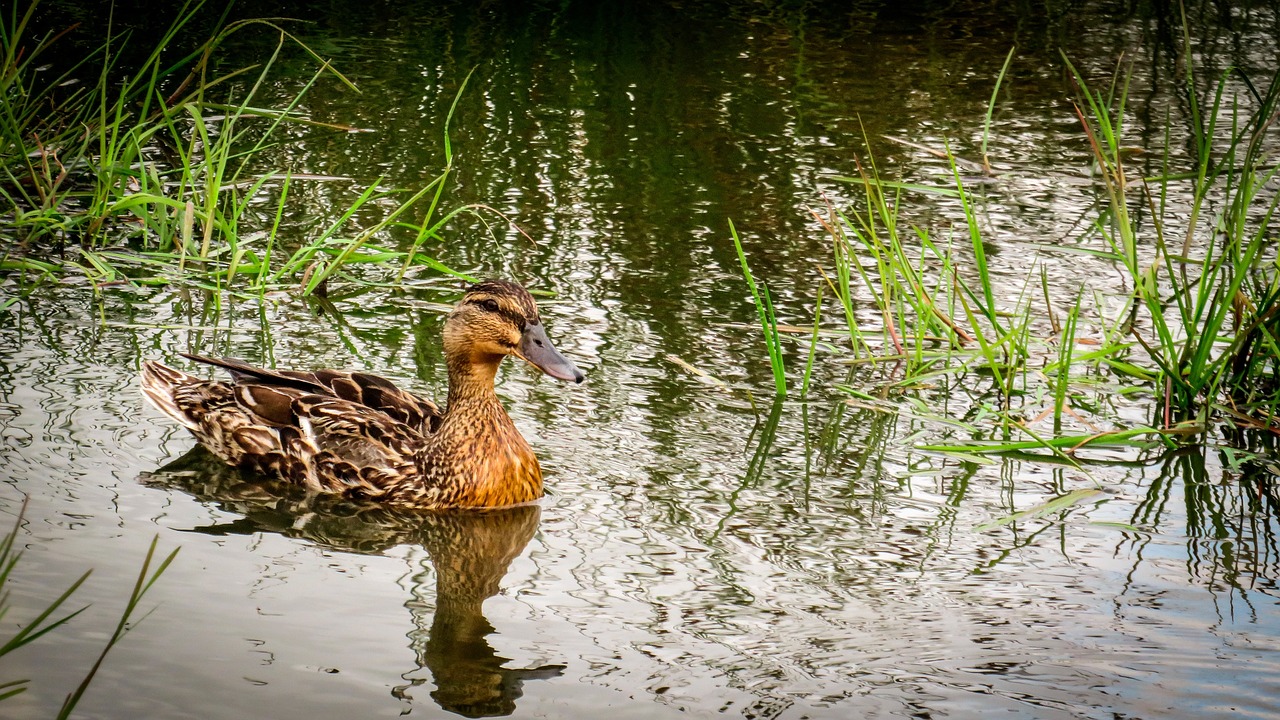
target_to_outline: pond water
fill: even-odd
[[[180,554],[143,602],[148,614],[107,657],[77,716],[97,718],[603,717],[849,718],[986,716],[1041,718],[1280,717],[1280,562],[1274,477],[1236,470],[1231,452],[1198,448],[1177,453],[1093,452],[1087,467],[1105,490],[1068,510],[989,528],[988,523],[1092,483],[1075,469],[1033,457],[962,461],[915,448],[958,431],[947,425],[853,405],[833,385],[868,380],[820,352],[811,397],[771,405],[772,376],[726,223],[738,226],[757,275],[770,281],[783,322],[808,324],[831,241],[808,211],[858,197],[845,177],[873,155],[885,176],[917,183],[945,183],[950,171],[936,149],[979,158],[985,110],[1007,51],[1019,47],[993,118],[989,151],[998,180],[974,185],[999,291],[1015,297],[1034,261],[1057,297],[1070,297],[1087,277],[1102,295],[1125,293],[1118,275],[1103,261],[1043,248],[1089,242],[1078,222],[1100,201],[1058,46],[1092,78],[1106,78],[1120,58],[1132,63],[1132,145],[1150,149],[1143,172],[1158,173],[1165,118],[1184,118],[1168,17],[1136,15],[1109,3],[1008,11],[980,4],[917,7],[698,3],[534,6],[520,3],[428,4],[393,13],[380,4],[331,2],[295,31],[361,88],[321,79],[300,106],[313,118],[369,132],[299,132],[265,162],[334,180],[298,181],[287,203],[286,233],[301,243],[329,224],[369,183],[418,188],[441,171],[443,118],[468,72],[451,131],[456,168],[445,202],[495,207],[525,232],[460,216],[431,251],[445,264],[555,292],[543,305],[549,335],[589,376],[575,388],[507,363],[498,391],[542,460],[550,495],[537,505],[488,514],[447,513],[409,520],[327,506],[221,467],[140,397],[139,364],[189,350],[293,367],[362,367],[443,398],[442,309],[458,297],[456,283],[426,281],[405,292],[334,287],[327,302],[279,294],[255,302],[179,289],[93,288],[74,280],[38,291],[0,317],[0,512],[11,521],[28,497],[5,637],[88,568],[94,572],[74,600],[93,605],[70,623],[0,662],[0,680],[33,677],[31,690],[2,704],[4,717],[49,717],[92,664],[114,625],[151,539]],[[1258,72],[1276,65],[1276,6],[1191,7],[1198,55],[1213,73],[1233,64]],[[973,374],[917,395],[956,417],[971,417],[992,395],[990,380]],[[1152,401],[1103,384],[1088,392],[1094,405],[1130,422],[1145,423]],[[314,70],[302,52],[286,52],[263,104],[293,96]],[[946,198],[910,196],[904,214],[944,235],[961,214]],[[262,60],[276,42],[267,32],[233,38],[227,68]],[[237,8],[245,16],[299,15],[264,3]],[[786,344],[794,382],[808,346]],[[731,390],[688,372],[683,362],[724,381]]]

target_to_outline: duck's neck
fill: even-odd
[[[450,358],[448,362],[448,372],[449,384],[446,410],[448,414],[471,411],[487,406],[496,406],[502,410],[495,391],[495,376],[503,356],[497,356],[493,358]],[[506,417],[505,411],[501,412],[502,417]]]
[[[494,389],[494,381],[501,356],[491,361],[449,362],[449,390],[446,410],[442,424],[423,449],[424,455],[443,474],[463,482],[454,504],[475,507],[493,507],[528,502],[542,495],[541,471],[536,457],[499,401]]]

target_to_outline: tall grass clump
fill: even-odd
[[[182,54],[178,40],[204,7],[191,0],[177,8],[174,20],[143,60],[125,68],[125,58],[138,56],[133,38],[107,24],[101,44],[57,75],[42,70],[40,62],[58,50],[66,31],[30,37],[30,25],[38,0],[20,14],[15,6],[0,22],[0,212],[6,219],[0,270],[19,271],[36,280],[69,270],[83,273],[98,286],[124,282],[138,284],[184,283],[216,290],[238,289],[251,296],[279,286],[296,286],[305,294],[323,292],[331,277],[361,277],[361,267],[378,269],[378,277],[398,281],[412,265],[449,270],[420,252],[424,240],[437,237],[441,225],[464,207],[442,215],[438,206],[447,171],[418,189],[386,188],[380,180],[354,193],[349,207],[311,241],[284,247],[278,235],[291,188],[301,181],[334,181],[260,169],[262,151],[285,141],[284,130],[290,126],[344,133],[356,128],[316,122],[298,110],[307,92],[326,75],[359,92],[345,77],[275,20],[220,20],[207,40]],[[262,95],[287,48],[298,48],[316,63],[312,75],[276,107],[263,107]],[[217,69],[217,51],[233,36],[250,30],[275,34],[275,46],[260,64],[224,72]],[[376,206],[385,218],[368,228],[353,228],[356,213]],[[386,242],[394,230],[417,237],[407,251]],[[275,207],[265,228],[259,207]]]
[[[1280,349],[1280,288],[1275,259],[1276,238],[1272,222],[1280,195],[1267,187],[1279,172],[1274,160],[1277,118],[1280,114],[1280,72],[1260,89],[1237,68],[1226,71],[1217,79],[1207,108],[1197,102],[1196,80],[1189,67],[1185,82],[1190,106],[1192,167],[1173,168],[1170,149],[1174,139],[1166,136],[1164,174],[1153,178],[1131,178],[1122,161],[1122,139],[1127,88],[1122,81],[1104,91],[1094,90],[1068,61],[1067,65],[1078,84],[1082,101],[1078,111],[1105,188],[1107,209],[1094,225],[1110,256],[1124,271],[1132,288],[1130,314],[1118,319],[1153,365],[1159,402],[1157,422],[1167,427],[1178,421],[1192,421],[1205,428],[1216,414],[1269,429],[1276,426],[1280,387],[1276,375]],[[1173,209],[1167,202],[1170,189],[1189,185],[1192,207]],[[1230,96],[1232,79],[1244,84],[1245,95]]]
[[[981,226],[954,157],[947,151],[953,182],[942,188],[881,180],[874,162],[858,163],[858,175],[844,179],[859,186],[861,198],[852,208],[813,213],[831,239],[832,270],[823,277],[843,316],[850,363],[887,367],[877,397],[918,385],[935,376],[988,375],[1003,438],[982,447],[997,450],[1049,449],[1058,456],[1091,442],[1136,443],[1140,436],[1155,434],[1162,444],[1203,436],[1217,421],[1270,430],[1280,427],[1280,277],[1273,224],[1277,203],[1276,125],[1280,115],[1280,72],[1261,87],[1233,68],[1212,85],[1208,107],[1197,105],[1194,75],[1185,78],[1191,103],[1190,167],[1176,167],[1174,124],[1167,125],[1162,173],[1144,179],[1125,166],[1125,115],[1128,87],[1122,72],[1104,90],[1094,90],[1068,61],[1066,65],[1081,93],[1077,113],[1096,165],[1103,203],[1090,228],[1099,245],[1084,251],[1121,269],[1130,291],[1120,313],[1085,307],[1084,300],[1106,291],[1085,279],[1073,298],[1051,298],[1043,267],[1035,283],[1037,261],[1028,262],[1023,281],[995,278],[988,269]],[[1089,373],[1145,389],[1155,397],[1150,425],[1097,428],[1107,418],[1083,417],[1072,407],[1073,385]],[[905,193],[943,195],[959,205],[964,217],[945,238],[901,219]],[[1080,346],[1076,336],[1086,318],[1102,337]],[[840,387],[858,398],[873,398],[866,388]],[[1052,417],[1052,430],[1036,430],[1037,421]],[[1171,204],[1174,195],[1190,198],[1190,207]],[[1244,90],[1232,96],[1233,82]]]
[[[1069,411],[1070,362],[1032,368],[1027,361],[1033,356],[1046,357],[1050,343],[1031,332],[1037,313],[1031,289],[1036,263],[1031,263],[1019,288],[1000,287],[986,263],[985,247],[978,219],[954,159],[950,159],[954,186],[939,189],[882,181],[873,162],[859,166],[859,176],[847,179],[859,185],[863,202],[845,211],[832,209],[829,215],[814,214],[832,240],[833,269],[823,276],[844,313],[851,357],[845,362],[881,368],[879,387],[840,385],[836,388],[859,400],[876,401],[930,387],[941,379],[978,378],[965,382],[970,391],[987,396],[977,416],[994,419],[999,436],[997,442],[944,448],[955,451],[1045,450],[1071,464],[1063,449],[1082,442],[1103,442],[1108,438],[1085,432],[1050,438],[1031,428],[1037,418],[1028,416],[1027,398],[1049,397],[1056,435],[1063,430],[1062,414]],[[928,228],[906,223],[900,216],[905,191],[939,193],[959,201],[965,220],[960,238],[937,239]],[[913,400],[912,414],[975,434],[982,432],[968,421],[940,416],[935,408]],[[876,319],[857,315],[856,307],[869,297]],[[1060,345],[1074,338],[1061,336]]]
[[[830,236],[834,271],[824,277],[843,314],[851,350],[856,356],[880,363],[902,363],[906,376],[914,378],[975,340],[952,316],[963,304],[957,291],[968,291],[968,285],[958,277],[953,266],[949,246],[939,247],[926,229],[900,223],[901,190],[880,181],[873,159],[868,167],[859,163],[858,183],[863,193],[863,206],[813,215]],[[879,319],[878,329],[858,317],[856,310],[859,287],[869,293]],[[990,281],[983,267],[978,279],[981,291],[971,295],[985,317],[990,315]],[[932,352],[929,348],[943,348],[943,353]],[[904,234],[915,242],[904,242]]]
[[[848,346],[842,362],[881,369],[858,384],[836,386],[861,402],[927,387],[936,378],[961,379],[982,407],[976,416],[996,419],[999,437],[931,447],[953,450],[1012,451],[1044,449],[1070,463],[1071,452],[1086,444],[1174,444],[1185,439],[1202,440],[1217,422],[1270,430],[1280,428],[1280,283],[1273,223],[1280,194],[1275,189],[1280,167],[1275,162],[1280,104],[1280,72],[1260,86],[1235,68],[1224,73],[1210,86],[1210,102],[1201,107],[1194,74],[1185,77],[1190,106],[1189,162],[1175,152],[1177,124],[1167,121],[1161,174],[1144,178],[1125,166],[1127,75],[1119,71],[1105,89],[1093,89],[1068,60],[1065,64],[1079,91],[1078,118],[1095,163],[1102,202],[1090,225],[1091,249],[1044,247],[1041,252],[1083,251],[1118,267],[1127,281],[1127,296],[1120,312],[1085,304],[1110,292],[1083,278],[1071,297],[1052,297],[1043,265],[1032,257],[1022,279],[994,276],[988,265],[983,229],[959,166],[990,172],[985,148],[993,108],[989,108],[983,133],[983,163],[965,163],[946,151],[952,182],[943,188],[882,180],[873,159],[857,163],[858,175],[843,179],[856,185],[860,196],[851,207],[812,212],[831,241],[831,265],[821,275],[839,312]],[[1152,397],[1150,423],[1138,426],[1075,407],[1081,383],[1104,384]],[[963,219],[942,232],[903,220],[903,209],[922,195],[943,196],[962,212]],[[735,232],[733,237],[768,340],[777,328],[768,294],[758,293]],[[1086,323],[1092,332],[1086,343],[1077,337]],[[979,434],[969,414],[962,427]],[[777,341],[769,339],[771,361]]]

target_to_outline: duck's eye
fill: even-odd
[[[495,313],[499,311],[499,306],[496,300],[490,299],[484,299],[479,302],[480,306],[487,311]]]

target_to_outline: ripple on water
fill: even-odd
[[[500,3],[459,19],[442,7],[363,31],[370,9],[308,28],[363,85],[361,95],[319,86],[304,108],[315,118],[374,131],[278,147],[279,165],[369,180],[371,163],[392,187],[419,187],[440,161],[439,124],[452,101],[458,67],[479,68],[454,117],[456,203],[494,203],[528,234],[457,215],[434,252],[451,265],[520,278],[558,295],[543,305],[550,335],[589,375],[581,387],[559,385],[511,363],[500,372],[500,393],[544,462],[550,492],[534,521],[461,533],[306,498],[185,453],[194,442],[139,399],[134,378],[140,362],[194,349],[291,366],[363,366],[439,396],[444,389],[439,317],[457,289],[423,276],[404,294],[373,290],[310,305],[281,293],[258,303],[177,291],[92,289],[71,284],[37,290],[0,320],[0,507],[8,518],[30,496],[12,599],[22,619],[91,566],[84,615],[17,655],[12,675],[38,678],[31,692],[6,702],[21,717],[48,717],[93,661],[151,538],[182,553],[148,598],[154,611],[113,651],[84,708],[96,717],[297,717],[436,716],[470,707],[542,717],[968,717],[1002,714],[1022,718],[1275,717],[1277,531],[1266,508],[1272,481],[1228,475],[1213,455],[1153,458],[1139,451],[1090,453],[1087,468],[1107,491],[1045,517],[1012,515],[1093,483],[1081,473],[1034,459],[970,462],[915,450],[920,442],[967,432],[922,418],[932,409],[969,419],[983,410],[988,379],[968,375],[919,392],[918,415],[849,406],[832,385],[877,382],[876,372],[819,362],[812,401],[768,407],[769,371],[725,219],[732,217],[784,323],[806,324],[832,241],[807,208],[856,204],[858,159],[868,144],[886,178],[951,188],[956,177],[939,148],[973,159],[1012,14],[978,12],[964,23],[874,14],[818,23],[700,12],[700,6],[639,4],[626,13],[519,12]],[[1059,39],[1038,15],[1027,27],[990,130],[994,178],[962,177],[982,227],[998,306],[1012,308],[1039,273],[1059,306],[1075,297],[1085,276],[1100,283],[1088,317],[1116,318],[1129,291],[1099,249],[1086,221],[1101,195],[1058,62]],[[954,250],[960,273],[973,273],[964,210],[954,197],[904,193],[902,218]],[[298,181],[281,242],[306,241],[353,198],[351,183]],[[1109,77],[1116,49],[1151,42],[1139,21],[1094,17],[1078,42],[1095,51],[1084,72]],[[1080,392],[1125,421],[1147,423],[1151,400],[1102,384]],[[1254,48],[1227,53],[1241,67],[1275,64],[1258,7],[1240,19]],[[1159,138],[1136,137],[1150,152],[1133,159],[1135,173],[1160,173]],[[1134,101],[1154,116],[1182,101],[1161,91]],[[1169,192],[1168,222],[1185,221],[1185,188]],[[854,314],[875,325],[879,311],[862,295]],[[261,92],[291,98],[298,86],[287,78]],[[1148,82],[1163,66],[1137,62],[1134,78]],[[785,344],[793,378],[806,346]],[[381,219],[372,206],[357,217],[368,228]],[[1050,337],[1047,319],[1035,317],[1032,332]]]

